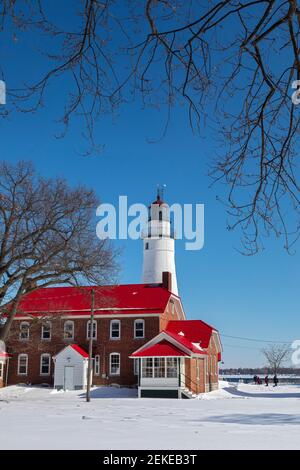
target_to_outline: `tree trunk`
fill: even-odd
[[[4,325],[0,330],[0,341],[1,339],[4,343],[7,340],[9,333],[11,327],[14,319],[17,312],[18,307],[19,303],[19,298],[17,298],[14,303],[13,306],[12,310],[9,313],[6,321]]]

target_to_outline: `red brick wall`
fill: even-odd
[[[121,321],[121,340],[110,340],[110,320],[113,318],[97,318],[97,338],[94,342],[93,349],[93,355],[100,354],[100,376],[94,376],[93,381],[95,385],[116,383],[122,385],[133,385],[137,383],[137,378],[134,374],[133,365],[133,360],[127,357],[133,352],[159,333],[159,317],[142,317],[112,317]],[[67,345],[71,343],[76,343],[88,352],[88,341],[86,337],[86,329],[88,318],[84,319],[75,319],[75,335],[74,340],[69,341],[63,339],[63,325],[66,319],[62,317],[52,321],[52,337],[51,341],[41,340],[41,322],[36,320],[30,321],[31,325],[30,332],[30,339],[23,341],[19,340],[20,321],[15,319],[7,344],[7,351],[13,355],[10,361],[8,377],[8,384],[26,383],[39,384],[44,383],[53,384],[54,365],[51,361],[51,372],[50,376],[40,376],[40,357],[42,353],[48,353],[53,356],[60,351]],[[121,369],[120,376],[109,376],[109,353],[116,352],[121,354]],[[23,353],[28,354],[29,359],[27,376],[19,376],[17,373],[18,354]],[[134,339],[134,320],[137,318],[143,318],[145,321],[145,339]],[[101,377],[104,373],[109,377],[106,378]]]
[[[196,358],[189,359],[185,359],[185,366],[186,386],[193,392],[197,394],[205,392],[205,372],[204,359]]]
[[[214,390],[218,388],[218,360],[217,362],[218,352],[213,337],[210,342],[209,346],[207,350],[208,354],[206,359],[193,358],[185,360],[185,367],[186,383],[187,387],[195,393],[205,393],[203,392]]]
[[[167,307],[165,311],[160,317],[160,331],[165,329],[169,320],[181,320],[183,319],[183,315],[182,308],[180,303],[177,299],[173,298],[168,302]]]
[[[209,346],[208,350],[209,354],[207,361],[207,379],[209,390],[213,390],[217,388],[218,388],[218,379],[219,381],[218,372],[218,352],[214,341],[212,336]]]

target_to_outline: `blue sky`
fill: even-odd
[[[103,202],[117,203],[119,195],[127,195],[130,203],[149,203],[153,200],[158,182],[167,184],[165,199],[170,203],[205,203],[205,245],[201,251],[185,251],[183,241],[176,241],[176,258],[179,289],[187,316],[191,319],[200,318],[214,325],[224,335],[279,341],[298,339],[300,335],[299,294],[299,252],[292,256],[283,249],[283,240],[265,239],[265,251],[252,257],[245,257],[237,252],[241,235],[239,231],[231,232],[226,231],[226,210],[216,199],[216,195],[222,193],[223,187],[208,188],[211,182],[207,175],[209,162],[215,157],[215,139],[208,128],[203,130],[201,138],[192,133],[187,121],[187,110],[182,107],[174,108],[167,136],[155,143],[149,143],[149,139],[159,139],[163,128],[164,110],[142,110],[141,102],[131,103],[120,109],[116,117],[107,116],[97,124],[95,130],[98,141],[105,145],[103,153],[99,156],[82,157],[77,152],[83,146],[80,122],[76,119],[64,140],[53,137],[60,128],[55,121],[58,116],[57,111],[62,102],[64,87],[69,87],[66,81],[60,90],[50,90],[45,108],[36,114],[14,114],[7,119],[0,120],[1,158],[13,162],[23,159],[33,161],[38,171],[45,176],[63,176],[72,184],[83,183],[93,188]],[[8,88],[23,71],[27,78],[38,72],[40,63],[36,55],[30,52],[34,46],[33,37],[21,37],[15,44],[9,38],[0,51],[1,63],[5,65],[5,78]],[[224,367],[237,366],[263,366],[264,362],[260,350],[264,343],[242,341],[224,336]],[[123,249],[120,261],[122,268],[119,281],[123,283],[140,282],[142,271],[142,241],[122,241],[115,244]]]

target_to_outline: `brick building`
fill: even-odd
[[[84,287],[62,287],[40,288],[25,296],[20,303],[6,346],[6,351],[0,352],[0,386],[23,383],[32,384],[44,384],[66,389],[82,389],[86,387],[89,341],[91,334],[93,341],[92,355],[93,359],[92,376],[92,385],[103,385],[138,386],[140,396],[190,397],[194,394],[212,390],[218,387],[218,362],[221,358],[221,346],[218,331],[200,320],[187,320],[177,289],[174,252],[174,239],[171,232],[169,214],[165,204],[159,196],[150,207],[148,227],[144,241],[143,284]],[[94,317],[93,325],[91,319],[92,304]]]

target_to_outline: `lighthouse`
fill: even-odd
[[[158,189],[156,199],[149,207],[149,213],[147,225],[143,233],[143,284],[163,283],[163,278],[168,272],[170,275],[170,289],[173,294],[178,295],[175,261],[175,244],[174,235],[171,227],[170,214],[170,210],[168,204],[163,201],[162,194],[162,190]]]

